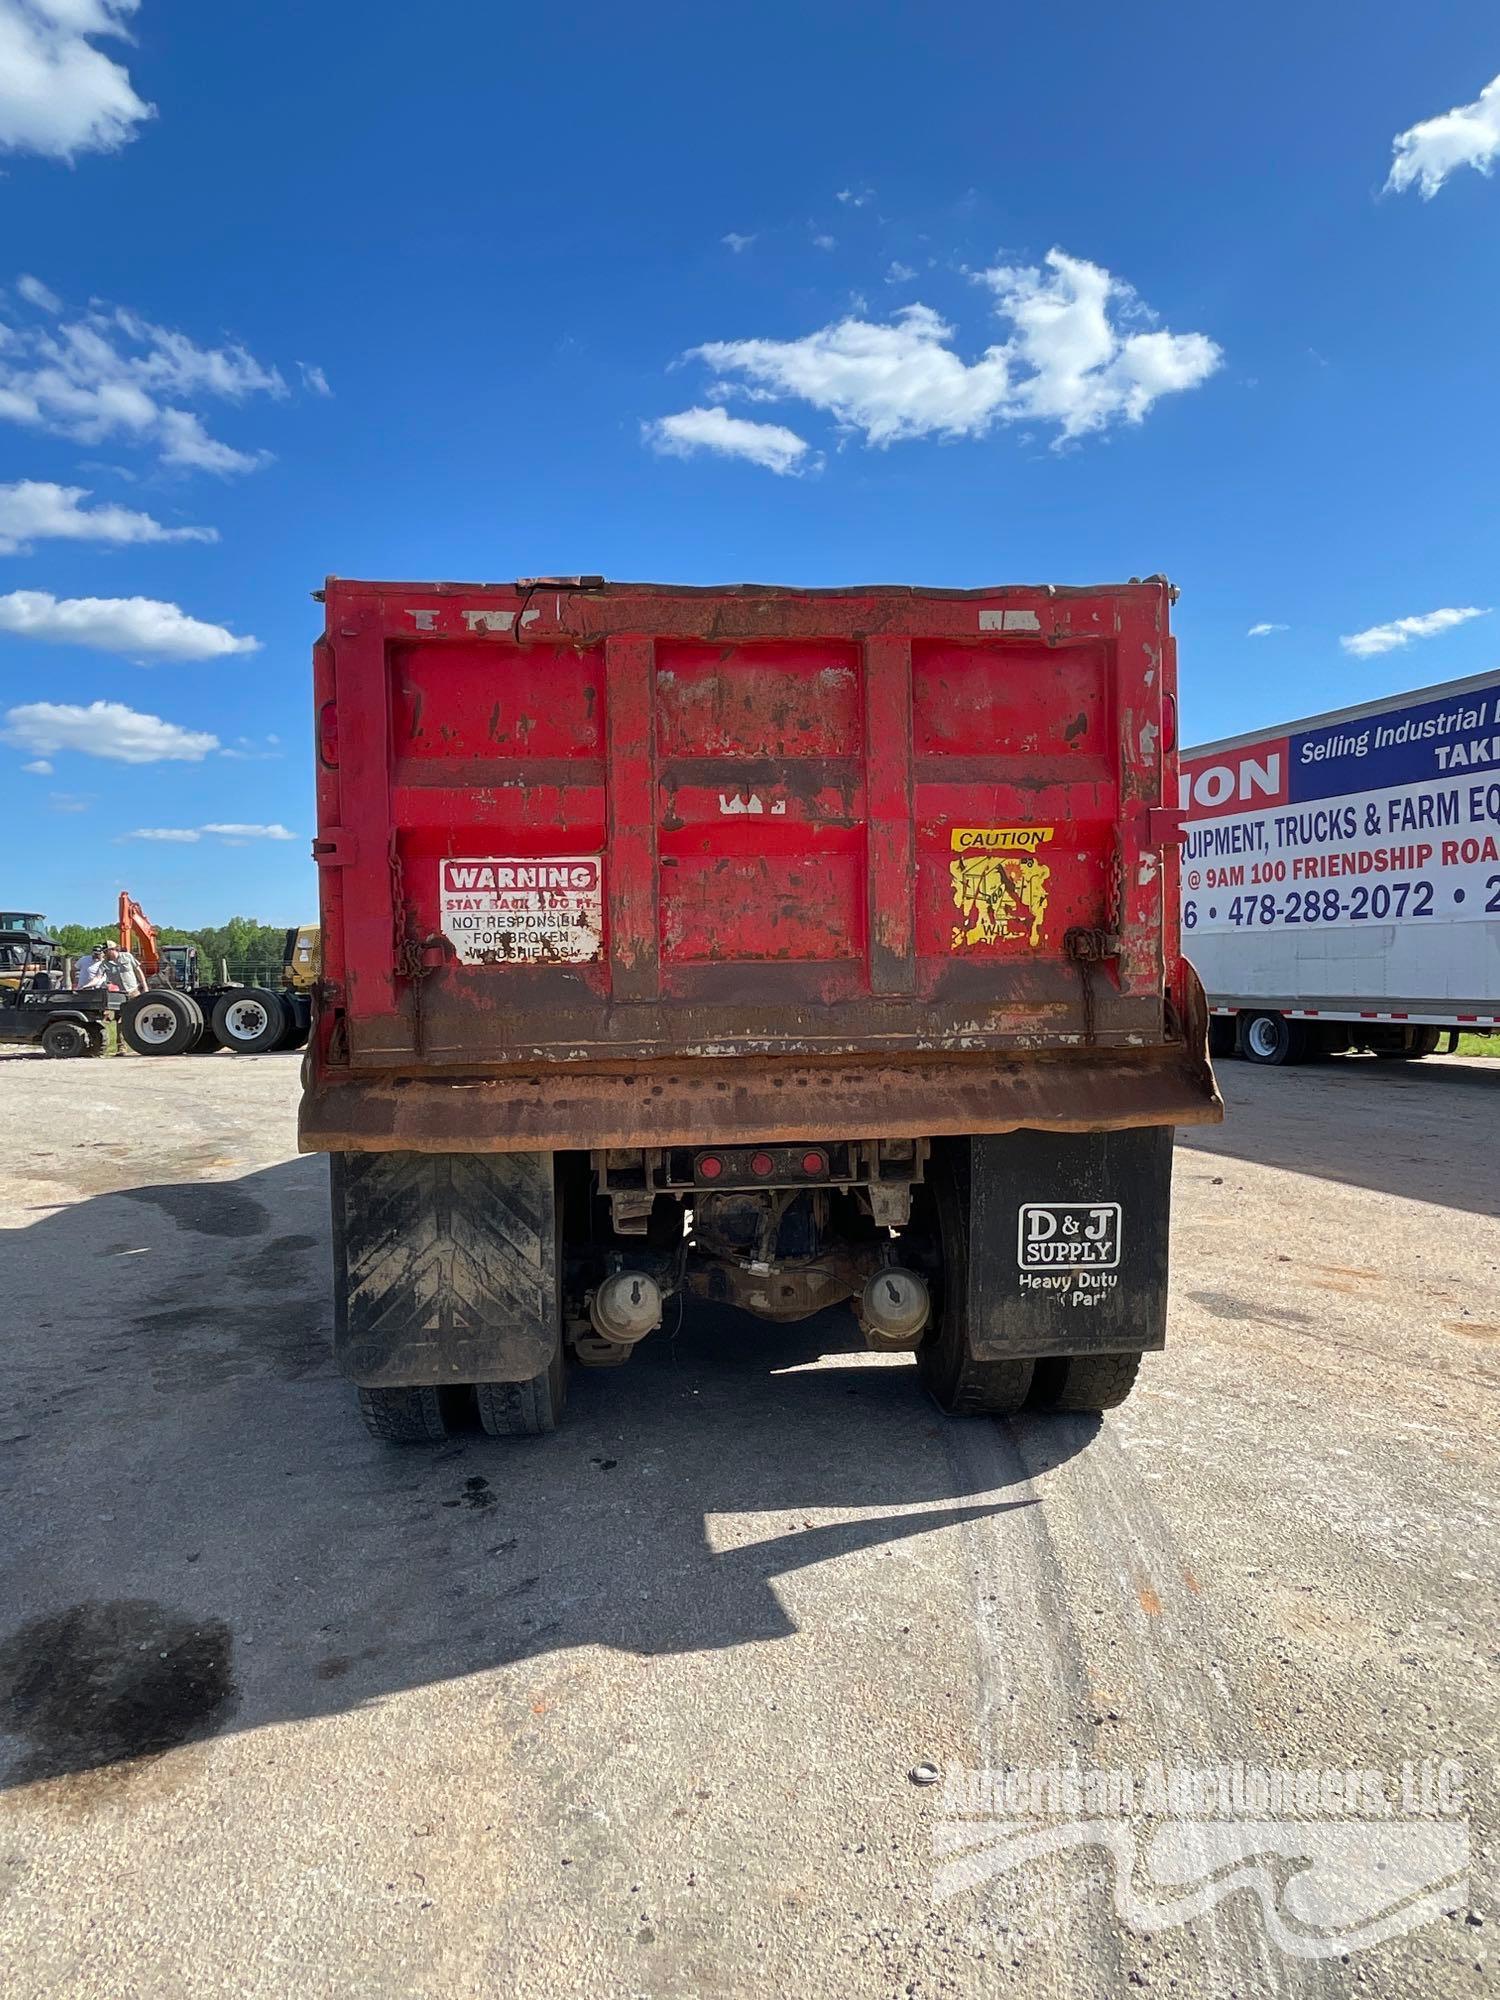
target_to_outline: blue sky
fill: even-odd
[[[747,17],[682,6],[525,10],[434,0],[421,9],[265,0],[248,9],[172,0],[0,0],[0,325],[0,790],[11,809],[3,898],[66,919],[107,911],[122,883],[162,922],[312,916],[308,661],[324,574],[482,579],[567,570],[676,581],[1092,582],[1164,570],[1178,583],[1184,737],[1202,740],[1494,664],[1500,185],[1483,170],[1500,156],[1500,33],[1491,7],[1379,11],[1350,0],[1312,8],[763,6]]]

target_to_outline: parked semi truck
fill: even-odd
[[[318,966],[318,934],[314,925],[286,931],[280,984],[275,988],[236,984],[200,974],[198,945],[163,943],[156,927],[126,890],[119,893],[118,947],[138,964],[147,989],[125,1002],[120,1033],[134,1053],[146,1056],[211,1053],[222,1046],[237,1054],[256,1054],[301,1047],[307,1039]]]
[[[1278,1066],[1320,1053],[1361,1050],[1401,1060],[1432,1054],[1445,1034],[1500,1032],[1500,672],[1491,672],[1186,750],[1179,785],[1186,823],[1182,878],[1184,943],[1207,988],[1213,1052]]]
[[[301,1107],[300,1146],[332,1154],[336,1353],[376,1437],[434,1439],[467,1411],[498,1435],[545,1432],[559,1420],[569,1365],[614,1366],[656,1336],[673,1296],[717,1301],[778,1322],[849,1300],[872,1348],[911,1350],[937,1403],[955,1413],[1104,1409],[1121,1401],[1164,1334],[1172,1128],[1219,1118],[1200,988],[1179,952],[1173,592],[1163,578],[1093,589],[686,589],[569,576],[490,586],[329,581],[314,660],[323,964]]]

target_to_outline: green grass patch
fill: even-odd
[[[1482,1057],[1500,1059],[1500,1034],[1488,1035],[1465,1033],[1460,1036],[1456,1053],[1463,1056]]]

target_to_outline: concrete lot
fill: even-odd
[[[1340,1061],[1283,1074],[1224,1065],[1229,1123],[1178,1146],[1172,1344],[1110,1418],[950,1423],[919,1396],[909,1361],[865,1355],[842,1316],[792,1330],[694,1314],[618,1372],[574,1374],[569,1424],[554,1439],[506,1446],[476,1436],[404,1455],[368,1442],[328,1358],[326,1167],[292,1152],[296,1057],[54,1063],[0,1059],[0,1252],[8,1360],[0,1390],[0,1730],[0,1958],[6,1995],[752,1995],[1463,1993],[1481,1985],[1495,1936],[1496,1379],[1500,1374],[1500,1064]],[[1272,1946],[1258,1899],[1243,1887],[1188,1923],[1117,1920],[1103,1849],[1055,1853],[939,1898],[933,1886],[945,1788],[911,1783],[911,1769],[1046,1765],[1071,1754],[1090,1763],[1380,1767],[1451,1755],[1467,1766],[1474,1892],[1449,1880],[1418,1927],[1345,1957],[1299,1958]]]

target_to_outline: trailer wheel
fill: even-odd
[[[433,1386],[399,1388],[359,1388],[358,1395],[360,1413],[369,1436],[380,1441],[398,1444],[417,1444],[443,1441],[448,1434],[441,1389]]]
[[[561,1340],[549,1369],[526,1381],[507,1383],[483,1383],[476,1385],[475,1395],[481,1425],[489,1435],[499,1437],[540,1436],[557,1429],[566,1399],[566,1354]]]
[[[1258,1012],[1241,1015],[1239,1039],[1241,1055],[1249,1062],[1266,1066],[1281,1066],[1301,1061],[1306,1053],[1306,1031],[1303,1022],[1289,1020],[1280,1012]]]
[[[1375,1048],[1374,1052],[1378,1059],[1393,1060],[1416,1060],[1435,1053],[1439,1045],[1442,1032],[1439,1028],[1431,1026],[1419,1026],[1405,1030],[1400,1045]]]
[[[90,1040],[87,1029],[80,1023],[60,1020],[48,1024],[40,1039],[40,1046],[47,1056],[60,1059],[84,1056],[90,1052]]]
[[[144,1056],[173,1056],[187,1052],[203,1028],[202,1013],[187,996],[172,990],[156,989],[134,996],[126,1005],[120,1016],[120,1033],[133,1051]]]
[[[278,996],[268,989],[238,988],[225,993],[214,1007],[212,1019],[213,1030],[222,1044],[236,1054],[254,1054],[268,1051],[278,1046],[285,1027],[285,1012]]]
[[[1127,1399],[1136,1383],[1142,1356],[1138,1353],[1114,1353],[1108,1354],[1051,1358],[1036,1365],[1031,1407],[1060,1412],[1100,1412],[1117,1407]]]
[[[917,1350],[918,1371],[924,1386],[942,1410],[952,1415],[1011,1415],[1023,1409],[1032,1385],[1032,1360],[998,1361],[974,1357],[965,1302],[968,1295],[968,1189],[960,1177],[954,1149],[944,1148],[935,1158],[929,1180],[936,1212],[938,1246],[941,1254],[941,1275],[936,1315]]]

